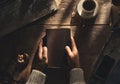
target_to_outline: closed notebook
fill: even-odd
[[[48,46],[48,66],[53,67],[63,67],[68,66],[68,57],[66,53],[65,47],[66,45],[70,46],[70,41],[71,43],[70,36],[70,29],[66,28],[61,28],[59,29],[47,29],[46,32],[46,43],[45,41],[47,48]]]

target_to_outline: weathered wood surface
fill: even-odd
[[[56,10],[57,10],[57,5],[55,1],[53,0],[28,0],[30,1],[26,0],[9,0],[3,3],[3,1],[0,1],[1,2],[0,9],[0,37],[1,37],[11,32],[15,31],[15,30],[24,26],[27,24],[37,20],[42,17]]]
[[[111,18],[112,24],[115,30],[115,27],[119,27],[120,29],[120,7],[114,6],[113,4],[111,11]]]
[[[104,25],[103,23],[94,25],[95,24],[93,24],[89,26],[82,26],[78,24],[80,22],[70,23],[72,22],[77,19],[79,18],[75,17],[72,17],[73,14],[72,14],[75,9],[77,4],[79,0],[62,0],[59,7],[57,12],[49,15],[32,23],[32,24],[26,26],[0,39],[0,55],[2,59],[0,59],[0,67],[3,67],[0,69],[4,70],[8,68],[9,64],[12,65],[11,62],[17,55],[20,52],[26,52],[31,56],[30,61],[27,68],[25,69],[29,71],[29,66],[31,66],[31,62],[33,61],[34,56],[39,39],[44,36],[45,29],[48,28],[71,28],[72,32],[72,34],[75,38],[79,52],[80,56],[80,62],[81,66],[85,71],[85,79],[87,80],[91,74],[91,72],[97,59],[107,39],[111,32],[111,29],[109,28],[108,21]],[[102,13],[104,12],[102,12],[98,14],[100,15]],[[104,20],[106,21],[108,18]],[[102,21],[102,18],[98,18],[101,19]],[[105,15],[106,13],[104,11]]]
[[[68,0],[70,1],[66,0],[62,0],[60,4],[59,9],[55,15],[48,18],[43,24],[47,24],[54,25],[54,26],[57,25],[56,28],[59,24],[60,26],[65,25],[65,26],[70,25],[74,25],[72,26],[76,25],[79,25],[80,23],[78,20],[81,20],[79,16],[75,14],[77,13],[76,10],[77,4],[78,4],[80,0]],[[96,18],[94,23],[91,24],[109,24],[111,8],[111,3],[112,2],[108,1],[105,3],[103,1],[99,0],[97,0],[99,4],[99,9],[98,14]],[[71,24],[71,19],[73,20],[75,17],[75,22]],[[38,23],[41,24],[43,23]],[[76,20],[77,19],[77,22]]]

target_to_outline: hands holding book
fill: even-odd
[[[75,42],[72,36],[71,39],[71,49],[70,46],[65,46],[65,49],[68,55],[68,62],[70,67],[71,65],[72,69],[70,71],[70,84],[85,84],[84,77],[84,73],[82,69],[80,68],[79,55]],[[35,69],[33,70],[32,71],[30,76],[27,82],[25,83],[28,84],[45,84],[46,76],[47,75],[40,71],[45,70],[43,69],[47,66],[45,65],[48,64],[48,50],[46,46],[43,47],[42,42],[42,40],[39,44],[38,55],[40,62],[39,67],[40,67],[39,71]]]
[[[75,41],[73,37],[71,37],[71,49],[69,46],[65,46],[65,49],[68,55],[68,61],[69,65],[73,68],[79,68],[80,67],[79,56],[79,55]],[[39,44],[38,56],[40,60],[40,61],[44,61],[47,65],[48,61],[48,56],[47,56],[48,54],[48,50],[46,46],[43,47],[42,42],[42,40]]]

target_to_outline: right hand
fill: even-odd
[[[71,45],[72,43],[71,48],[72,48],[71,50],[69,46],[66,46],[65,48],[68,54],[69,58],[68,63],[69,61],[69,65],[73,68],[79,68],[80,66],[79,55],[76,45],[75,41],[73,37],[71,37]]]

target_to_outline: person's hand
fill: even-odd
[[[73,37],[71,37],[71,48],[72,48],[71,50],[69,46],[66,46],[65,48],[68,54],[69,58],[69,59],[68,62],[69,60],[69,65],[73,68],[79,68],[80,66],[79,58],[79,54],[77,49],[75,41]]]
[[[39,44],[38,55],[39,58],[42,62],[42,60],[46,62],[44,63],[48,63],[48,59],[47,54],[48,56],[48,50],[46,46],[43,47],[43,43],[42,40]]]
[[[43,47],[43,41],[41,40],[39,44],[38,49],[37,59],[35,60],[35,64],[34,69],[36,69],[42,71],[43,71],[45,67],[47,67],[48,60],[47,53],[48,55],[48,50],[46,46]]]

